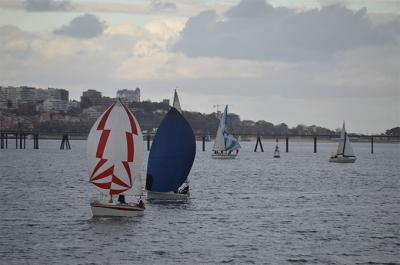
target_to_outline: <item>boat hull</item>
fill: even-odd
[[[347,157],[339,156],[337,157],[331,157],[329,160],[329,162],[340,163],[354,163],[356,161],[356,157]]]
[[[150,200],[172,201],[182,201],[186,200],[190,197],[190,193],[185,194],[170,192],[157,192],[147,191],[147,199]]]
[[[113,216],[120,217],[127,217],[142,216],[144,213],[144,208],[142,208],[135,206],[127,204],[104,203],[98,202],[91,202],[90,204],[92,213],[94,217],[102,217],[100,216],[107,217]]]
[[[229,154],[212,154],[212,158],[215,159],[235,159],[237,156],[237,154],[232,154],[233,153]]]

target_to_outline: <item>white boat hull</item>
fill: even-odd
[[[170,192],[157,192],[147,191],[147,199],[149,200],[153,200],[172,201],[182,201],[186,200],[190,197],[190,193],[189,192],[186,194]]]
[[[108,203],[96,202],[91,202],[90,204],[92,213],[94,217],[106,216],[108,217],[112,216],[121,217],[127,217],[142,216],[144,213],[144,208],[142,208],[135,206],[127,204]]]
[[[231,153],[232,154],[225,153],[223,154],[212,154],[212,158],[215,159],[235,159],[237,156],[236,152],[235,154]]]
[[[342,163],[354,163],[356,161],[356,157],[348,157],[338,156],[336,157],[331,157],[329,160],[329,162]]]

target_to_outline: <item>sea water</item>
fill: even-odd
[[[198,148],[194,165],[190,175],[191,198],[187,203],[175,204],[146,204],[145,216],[138,218],[92,218],[89,205],[90,199],[97,196],[98,192],[88,181],[85,147],[86,141],[71,141],[72,150],[59,150],[60,141],[40,141],[40,150],[33,150],[29,141],[25,150],[0,150],[0,264],[217,264],[221,263],[244,264],[381,264],[400,263],[400,144],[375,144],[374,154],[370,154],[370,145],[365,143],[354,143],[353,148],[358,158],[355,164],[337,164],[328,162],[329,155],[337,149],[336,143],[318,143],[318,152],[313,154],[313,142],[290,143],[290,152],[286,153],[281,145],[281,159],[273,159],[274,142],[264,143],[265,152],[253,153],[254,143],[242,143],[243,147],[236,160],[212,160],[211,155],[212,143],[207,143],[205,152],[201,152],[201,143],[197,143]],[[143,166],[145,176],[146,160]]]

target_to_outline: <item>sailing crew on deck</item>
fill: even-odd
[[[187,194],[189,191],[189,186],[185,186],[180,192],[182,194]]]
[[[144,209],[145,209],[145,205],[142,199],[140,199],[137,205],[137,207]]]
[[[118,202],[121,204],[126,204],[125,197],[123,194],[120,194],[118,198]]]

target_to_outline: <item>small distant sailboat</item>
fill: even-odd
[[[228,133],[227,128],[228,106],[226,105],[224,112],[220,118],[220,122],[214,143],[213,149],[212,158],[217,159],[235,159],[241,147],[237,139],[232,135]]]
[[[329,160],[329,162],[346,163],[353,163],[356,161],[356,157],[353,151],[350,140],[347,133],[345,129],[345,123],[343,120],[343,125],[339,142],[338,148],[336,154],[332,155]]]
[[[140,195],[142,188],[140,182],[140,170],[143,154],[143,136],[139,124],[133,115],[125,105],[120,100],[116,100],[96,121],[90,131],[87,142],[87,153],[89,164],[90,183],[94,184],[102,193],[110,196],[110,200],[107,202],[99,200],[94,200],[90,202],[91,209],[93,216],[132,216],[143,215],[144,211],[144,204],[141,199],[138,204],[129,204],[125,202],[125,195],[129,190],[135,195]],[[113,202],[113,195],[119,195],[118,202]]]
[[[280,153],[278,143],[278,139],[276,139],[276,144],[274,152],[274,156],[272,157],[276,158],[280,158]]]
[[[150,151],[147,169],[146,187],[148,200],[165,200],[176,201],[188,199],[190,195],[189,190],[189,184],[188,177],[194,161],[196,152],[196,146],[195,137],[192,129],[188,122],[181,114],[181,109],[177,92],[175,90],[173,105],[161,123],[154,138]]]

